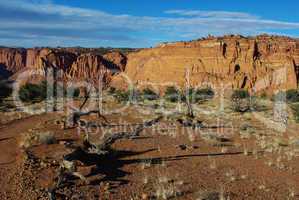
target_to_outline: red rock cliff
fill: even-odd
[[[122,66],[118,66],[118,65],[112,62],[107,60],[103,57],[99,55],[91,54],[84,54],[80,56],[79,56],[75,62],[72,65],[68,73],[67,74],[68,79],[71,80],[78,80],[87,81],[95,83],[98,83],[98,80],[102,80],[106,84],[110,83],[112,76],[116,73],[120,72],[122,68]]]
[[[126,57],[120,53],[116,52],[112,52],[102,56],[95,54],[97,53],[82,54],[81,48],[76,51],[73,47],[69,52],[67,48],[63,49],[35,48],[29,49],[0,48],[0,76],[6,78],[14,74],[12,79],[16,79],[21,72],[26,71],[32,74],[32,80],[33,79],[38,79],[35,81],[39,81],[43,78],[38,75],[33,75],[37,72],[44,77],[47,67],[53,67],[62,70],[64,74],[63,75],[65,81],[72,80],[94,80],[102,74],[106,84],[111,80],[111,76],[116,73],[124,70],[126,63]]]
[[[4,69],[12,73],[14,73],[21,69],[25,67],[26,63],[26,50],[24,49],[5,48],[4,48],[0,48],[0,64],[2,69],[4,70]]]
[[[193,87],[199,86],[205,84],[216,86],[224,84],[226,88],[244,88],[259,91],[265,90],[272,91],[276,89],[284,89],[297,88],[298,83],[299,55],[299,41],[291,38],[262,35],[263,36],[244,38],[246,37],[238,36],[213,37],[190,42],[183,42],[163,44],[155,48],[143,50],[136,53],[129,54],[128,61],[125,72],[114,78],[112,84],[115,86],[126,85],[123,76],[128,76],[134,84],[144,87],[147,85],[156,84],[162,87],[174,83],[181,87],[185,85],[185,75],[189,70],[190,76],[190,82]]]

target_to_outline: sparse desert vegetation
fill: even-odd
[[[254,116],[268,113],[271,109],[271,99],[265,98],[256,98],[256,104],[265,106],[262,110],[250,109],[251,104],[246,104],[246,112],[239,100],[247,100],[252,96],[245,91],[234,91],[230,98],[225,99],[224,109],[218,122],[209,114],[197,109],[197,106],[216,111],[219,98],[211,88],[191,89],[186,93],[169,87],[161,97],[149,88],[133,93],[136,99],[127,105],[125,101],[130,101],[128,92],[111,88],[104,92],[103,106],[109,108],[113,105],[126,106],[125,111],[126,115],[120,115],[113,113],[100,117],[95,110],[84,110],[85,102],[92,101],[88,94],[85,98],[77,98],[76,101],[83,111],[77,111],[77,117],[73,127],[66,128],[62,126],[66,117],[58,113],[44,114],[11,123],[19,128],[15,129],[10,125],[4,126],[1,130],[18,141],[18,147],[8,146],[13,140],[7,139],[7,144],[3,144],[6,148],[22,150],[21,156],[15,163],[16,169],[11,168],[9,173],[23,186],[19,191],[24,195],[30,195],[31,199],[39,198],[56,199],[83,197],[90,199],[96,199],[100,196],[105,199],[116,199],[124,197],[135,199],[236,199],[243,198],[245,193],[248,198],[258,196],[266,199],[270,194],[274,197],[279,199],[285,197],[294,198],[297,194],[296,184],[292,181],[299,169],[296,164],[298,153],[298,137],[296,133],[296,115],[290,116],[295,119],[289,122],[287,135],[283,134],[265,126]],[[175,105],[180,105],[182,109],[168,115],[163,116],[150,106],[152,103],[160,105],[159,101],[163,102],[162,107],[166,110],[171,109]],[[186,111],[188,106],[184,98],[188,98],[191,103],[194,116],[190,117]],[[142,113],[148,111],[149,120],[143,120]],[[172,95],[184,94],[183,98]],[[290,181],[288,185],[283,184],[285,180]],[[7,197],[15,194],[7,192]],[[292,101],[291,106],[298,105]],[[236,102],[237,108],[232,106]],[[243,192],[239,193],[241,187]]]
[[[0,0],[0,9],[0,200],[294,200],[299,198],[299,28],[298,0],[274,1],[241,1],[157,0],[151,1],[131,0],[127,1],[73,0]]]
[[[122,199],[129,200],[201,200],[278,199],[297,199],[299,195],[299,141],[298,130],[299,126],[298,57],[298,42],[293,38],[264,35],[253,37],[227,35],[222,37],[210,37],[187,42],[166,43],[153,48],[141,49],[86,48],[10,48],[0,47],[0,199],[49,200],[83,199],[94,200]],[[82,9],[74,11],[67,9],[66,17],[78,14],[87,18],[91,14]],[[131,16],[124,15],[115,19],[122,21]],[[285,66],[288,70],[283,74],[278,66]],[[56,14],[65,7],[59,7]],[[190,19],[194,12],[188,12]],[[178,18],[182,21],[188,15]],[[221,16],[230,14],[221,12]],[[97,16],[106,15],[98,12]],[[49,12],[56,10],[54,6]],[[152,21],[152,17],[144,20]]]

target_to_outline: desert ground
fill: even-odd
[[[299,147],[298,126],[291,112],[288,112],[285,131],[278,131],[276,126],[261,120],[260,116],[273,118],[273,103],[270,99],[258,98],[258,102],[262,109],[248,112],[237,112],[232,108],[230,100],[218,97],[193,105],[194,117],[190,122],[186,116],[186,105],[176,103],[166,103],[161,107],[157,106],[158,101],[146,101],[125,105],[107,94],[102,103],[104,109],[112,112],[102,114],[104,118],[96,114],[85,115],[77,126],[65,128],[64,123],[66,113],[63,109],[59,111],[39,114],[21,112],[22,108],[11,106],[2,107],[0,115],[1,124],[0,129],[0,193],[1,199],[141,199],[203,199],[207,200],[226,199],[297,199],[299,195]],[[104,153],[93,148],[102,141],[105,134],[111,135],[122,132],[127,133],[129,137],[120,138],[112,142]],[[33,104],[38,108],[45,107],[45,102]],[[83,125],[83,121],[93,123],[88,127]],[[77,99],[78,106],[82,99]],[[123,108],[119,112],[116,108]]]

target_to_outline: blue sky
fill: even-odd
[[[272,1],[268,0],[252,0],[248,1],[236,0],[114,0],[12,0],[8,1],[0,0],[0,45],[29,47],[38,46],[72,46],[95,47],[105,46],[120,47],[147,47],[154,46],[160,42],[196,39],[210,34],[215,35],[231,34],[254,35],[264,33],[284,35],[299,37],[299,4],[297,0]]]

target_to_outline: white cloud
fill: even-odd
[[[246,13],[240,12],[216,11],[212,11],[194,10],[169,10],[164,12],[167,14],[173,14],[183,16],[196,17],[200,17],[219,18],[239,18],[256,19],[260,17]]]
[[[192,39],[211,34],[219,35],[224,34],[256,34],[264,32],[271,32],[287,30],[294,30],[299,28],[299,23],[294,23],[264,19],[252,14],[240,12],[214,11],[188,10],[170,10],[165,12],[170,15],[166,17],[134,16],[121,14],[117,15],[97,10],[79,8],[55,4],[48,0],[15,0],[13,1],[0,1],[0,21],[1,25],[0,32],[0,44],[10,45],[56,45],[58,40],[60,44],[71,45],[98,46],[102,45],[123,46],[150,46],[155,44],[159,36],[162,39],[168,38],[169,40],[188,39]]]

